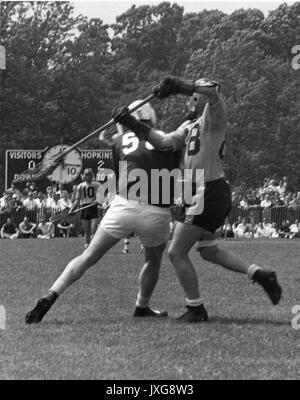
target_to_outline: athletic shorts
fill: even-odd
[[[94,219],[98,219],[98,207],[97,205],[93,205],[81,211],[81,219],[88,220]],[[82,205],[82,206],[86,206],[89,204],[84,204],[86,205]]]
[[[100,224],[101,228],[110,235],[117,239],[121,239],[127,237],[134,231],[139,237],[144,247],[156,247],[166,242],[169,237],[169,224],[171,220],[170,208],[164,208],[151,205],[132,200],[128,200],[118,195],[116,195]]]
[[[198,247],[212,246],[216,244],[216,236],[215,234],[216,230],[222,226],[231,209],[231,194],[229,186],[224,179],[220,179],[205,184],[204,197],[204,208],[202,213],[198,215],[186,215],[186,211],[187,207],[185,208],[183,216],[178,220],[187,224],[192,224],[202,228],[202,233],[198,243]]]

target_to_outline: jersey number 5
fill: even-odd
[[[190,156],[196,155],[199,152],[200,148],[199,128],[199,125],[197,124],[195,125],[194,125],[191,131],[189,140],[188,144],[187,155]]]
[[[139,138],[132,132],[128,132],[122,136],[122,150],[124,155],[127,155],[133,152],[138,149],[139,143]],[[153,150],[154,148],[149,142],[145,142],[145,147],[149,150]]]

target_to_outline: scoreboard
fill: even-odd
[[[49,149],[47,148],[43,150],[28,150],[12,149],[6,150],[5,175],[5,189],[9,188],[13,180],[17,181],[17,185],[21,188],[25,186],[25,178],[22,174],[23,171],[33,168],[35,164],[41,162]],[[78,149],[81,155],[82,165],[82,171],[86,168],[92,168],[93,171],[97,180],[102,181],[105,179],[104,168],[109,169],[113,169],[112,156],[112,149],[83,149],[85,150]],[[46,178],[40,181],[38,185],[41,189],[47,187],[51,182]],[[77,184],[81,181],[80,176],[71,183],[73,184]]]

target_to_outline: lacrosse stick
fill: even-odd
[[[59,164],[63,163],[64,157],[77,147],[84,143],[98,133],[107,129],[111,127],[114,123],[114,119],[111,119],[110,121],[95,130],[88,135],[81,139],[77,142],[60,153],[58,156],[50,158],[46,160],[36,164],[34,168],[28,169],[21,174],[25,176],[25,180],[36,181],[41,179],[52,173],[59,165]],[[131,113],[141,107],[156,96],[152,94],[128,111]],[[19,181],[13,181],[14,184]]]
[[[85,206],[83,206],[74,210],[70,213],[69,214],[69,215],[73,215],[77,213],[78,213],[78,212],[91,207],[96,205],[100,203],[97,202],[96,202],[89,204]]]

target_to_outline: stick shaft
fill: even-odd
[[[86,206],[83,206],[73,211],[73,213],[76,213],[80,211],[88,208],[97,204],[97,202],[93,202],[95,203],[92,203]]]
[[[65,150],[58,156],[57,161],[61,160],[63,157],[82,144],[101,131],[107,129],[114,124],[114,120],[112,118],[110,121],[95,130],[88,135],[81,139],[77,142],[69,147]],[[151,94],[134,107],[128,111],[131,113],[141,107],[155,97],[155,95]]]

